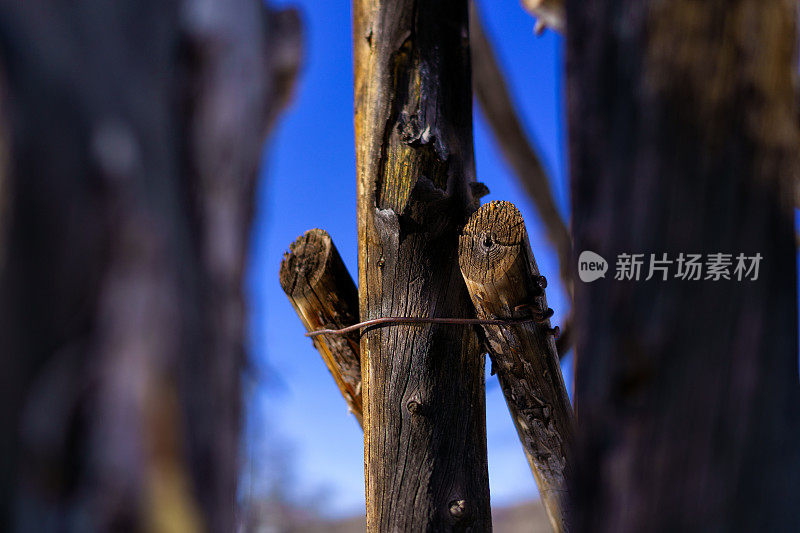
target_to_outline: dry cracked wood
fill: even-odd
[[[280,272],[280,283],[308,332],[324,328],[342,328],[358,322],[358,294],[357,289],[329,235],[324,230],[312,229],[307,231],[294,242],[282,261]],[[313,338],[314,345],[321,355],[354,416],[362,426],[361,368],[358,331],[345,335],[326,335]]]
[[[518,210],[508,202],[492,202],[483,206],[471,217],[460,238],[459,263],[463,276],[479,317],[488,319],[511,317],[527,306],[528,312],[544,315],[542,323],[504,326],[483,326],[492,362],[554,530],[560,532],[569,530],[567,480],[570,468],[569,453],[573,432],[572,411],[561,373],[552,330],[549,326],[543,280],[540,276],[530,247],[524,222]]]
[[[513,333],[521,331],[530,336],[534,330],[546,331],[547,324],[536,328],[531,326],[511,327],[484,326],[487,333],[502,331],[503,336],[489,335],[493,357],[493,367],[499,371],[499,377],[527,456],[535,475],[555,529],[560,532],[566,530],[558,498],[563,490],[563,476],[552,471],[564,469],[556,466],[557,460],[546,456],[551,453],[552,438],[543,439],[543,428],[562,426],[540,418],[552,412],[552,407],[541,405],[541,398],[548,398],[547,387],[535,389],[529,385],[533,378],[525,373],[535,373],[539,366],[524,362],[530,359],[549,359],[553,354],[535,353],[533,337],[522,343]],[[283,288],[309,332],[325,328],[339,329],[358,323],[356,289],[328,234],[322,230],[312,229],[296,240],[282,262],[280,280]],[[358,331],[343,335],[328,334],[315,337],[314,341],[348,404],[361,423],[361,377],[359,356]],[[546,304],[539,292],[537,271],[528,269],[526,248],[522,244],[507,250],[500,249],[506,257],[525,259],[521,261],[511,262],[515,286],[500,288],[500,292],[514,295],[516,301],[536,300],[546,310]],[[484,263],[485,246],[473,253],[474,243],[484,243],[495,234],[493,226],[475,222],[468,225],[469,238],[461,242],[470,244],[462,250],[461,261]],[[473,215],[473,220],[483,221],[485,212],[494,213],[498,224],[508,225],[507,217],[520,217],[511,204],[494,202]],[[506,310],[498,301],[495,307],[484,301],[479,308],[479,317],[487,319],[508,318],[517,304],[509,304]],[[496,246],[491,259],[502,268],[508,261],[499,260]],[[467,280],[467,286],[484,295],[486,287],[478,288],[474,281]],[[519,370],[522,377],[509,373],[509,369]],[[527,236],[522,234],[520,243],[527,242]],[[548,334],[544,333],[543,342],[548,343]],[[495,312],[486,312],[491,307]]]
[[[476,195],[486,189],[474,184],[474,169],[468,15],[467,0],[428,2],[408,0],[354,0],[355,124],[358,186],[359,273],[360,311],[362,321],[387,316],[472,317],[472,308],[457,265],[458,230],[477,206]],[[367,509],[369,531],[489,531],[491,527],[487,468],[483,360],[477,335],[472,327],[447,325],[397,326],[365,332],[361,343],[363,384]]]

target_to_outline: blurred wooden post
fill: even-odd
[[[243,286],[256,187],[267,133],[288,100],[303,52],[299,12],[273,9],[260,0],[87,0],[73,3],[43,0],[34,2],[0,2],[0,96],[0,358],[3,376],[0,394],[0,531],[233,531],[240,517],[237,489],[241,473],[241,379],[247,317]]]
[[[546,320],[543,324],[530,323],[505,326],[483,326],[495,370],[554,530],[560,532],[569,530],[566,481],[569,468],[569,449],[573,433],[573,414],[561,373],[552,330]],[[523,220],[518,210],[508,202],[491,202],[480,209],[471,217],[460,238],[459,262],[462,273],[479,318],[488,319],[513,317],[520,306],[531,305],[534,310],[547,311],[543,279],[539,275]]]
[[[329,235],[322,229],[312,229],[307,231],[292,244],[281,263],[280,283],[308,332],[324,328],[342,328],[358,322],[358,294],[357,289]],[[347,335],[328,335],[312,338],[314,345],[319,352],[356,419],[362,426],[361,371],[358,331]]]
[[[409,0],[354,0],[355,126],[358,185],[359,276],[361,320],[392,316],[469,318],[474,315],[457,264],[458,231],[476,207],[475,193],[484,190],[475,184],[472,132],[472,104],[467,1],[463,0],[424,2]],[[367,331],[362,338],[367,519],[368,531],[487,531],[491,530],[485,426],[484,370],[480,344],[473,327],[448,325],[397,326]]]
[[[598,533],[625,531],[800,531],[800,387],[798,381],[798,302],[793,200],[798,168],[797,94],[797,2],[783,0],[699,1],[625,0],[569,0],[567,9],[566,62],[572,216],[575,251],[595,251],[613,265],[622,253],[645,253],[641,279],[604,279],[575,285],[576,351],[580,354],[575,369],[576,435],[574,451],[573,518],[576,529]],[[679,260],[689,253],[701,254],[702,280],[687,280]],[[707,277],[716,254],[730,254],[730,280]],[[667,253],[668,275],[644,281],[649,268]],[[745,267],[758,270],[736,274],[740,253]]]

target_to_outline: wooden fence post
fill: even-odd
[[[342,328],[358,322],[358,295],[356,287],[329,235],[322,229],[312,229],[307,231],[292,244],[281,263],[280,283],[308,332],[323,328]],[[356,419],[362,426],[361,371],[359,349],[359,332],[341,336],[320,336],[312,338],[314,345],[319,352]]]
[[[242,292],[256,185],[267,132],[289,98],[302,55],[301,21],[297,10],[277,10],[258,0],[89,0],[78,2],[0,2],[0,114],[0,358],[3,378],[0,393],[0,531],[232,531],[237,529],[241,436],[241,375],[246,356],[247,309]]]
[[[529,463],[554,530],[560,532],[569,530],[566,481],[570,466],[569,453],[573,432],[572,410],[561,373],[553,333],[549,325],[543,278],[539,275],[523,220],[518,210],[510,202],[492,202],[483,206],[471,217],[460,238],[459,262],[462,273],[479,318],[486,319],[508,318],[520,314],[520,307],[531,306],[526,312],[541,313],[544,318],[541,324],[528,323],[505,326],[483,326],[493,364]]]
[[[474,173],[468,18],[467,0],[424,2],[409,0],[354,0],[355,121],[358,185],[359,278],[361,320],[390,316],[439,317],[471,317],[473,312],[457,263],[458,229],[476,208]],[[488,485],[485,426],[484,369],[479,340],[472,327],[448,325],[395,326],[365,332],[361,343],[364,411],[367,513],[368,531],[491,531]]]
[[[542,285],[519,211],[507,202],[492,202],[473,215],[462,234],[459,251],[459,260],[466,284],[481,319],[521,319],[525,313],[516,309],[521,305],[533,304],[533,313],[543,317],[538,328],[532,322],[508,326],[484,325],[498,377],[507,399],[508,405],[555,531],[568,531],[566,514],[562,499],[565,493],[564,474],[567,468],[567,444],[571,439],[572,417],[549,328],[547,306]],[[280,276],[282,286],[314,341],[352,411],[360,423],[362,410],[359,330],[367,330],[366,325],[353,331],[324,333],[319,330],[357,327],[357,290],[328,234],[322,230],[314,229],[308,231],[294,242],[282,262]]]
[[[796,77],[797,3],[783,0],[710,1],[608,0],[568,0],[566,50],[572,212],[575,252],[590,250],[604,257],[622,275],[575,285],[576,351],[580,354],[575,368],[576,436],[573,488],[575,529],[600,533],[624,531],[800,531],[800,387],[798,383],[798,300],[793,198],[797,180],[798,146]],[[627,276],[622,254],[642,254],[641,274]],[[697,253],[698,279],[686,275],[685,258]],[[647,281],[655,260],[665,271]]]

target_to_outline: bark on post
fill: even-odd
[[[467,0],[428,2],[409,0],[354,0],[355,118],[358,176],[359,286],[361,318],[365,320],[386,316],[469,317],[473,312],[457,264],[458,229],[476,207],[473,152]],[[369,331],[361,338],[368,530],[372,531],[475,530],[491,530],[487,473],[483,360],[477,335],[471,327],[447,325],[397,326]]]
[[[610,263],[610,275],[589,284],[576,282],[575,309],[578,358],[575,387],[578,427],[574,485],[572,491],[578,531],[792,531],[800,528],[800,393],[798,375],[796,254],[793,229],[792,178],[796,174],[798,141],[793,77],[796,65],[796,2],[781,0],[745,0],[739,1],[571,0],[567,1],[567,56],[570,146],[575,249],[596,251]],[[704,279],[709,253],[732,253],[731,281],[675,279],[678,264],[669,265],[668,281],[645,280],[650,253],[676,261],[681,253],[701,253]],[[646,253],[640,281],[613,279],[618,254]],[[733,271],[737,254],[762,255],[757,280],[737,281]]]
[[[313,229],[306,232],[294,242],[282,261],[280,272],[280,283],[308,332],[325,328],[340,329],[359,322],[357,289],[329,235],[324,230]],[[360,335],[357,331],[347,335],[327,335],[313,338],[313,342],[337,384],[351,411],[362,426],[361,369],[359,339]]]
[[[570,455],[573,431],[572,411],[560,368],[553,333],[548,320],[540,324],[530,323],[506,326],[483,326],[493,364],[526,455],[554,530],[560,532],[569,531],[567,481],[570,472]],[[462,273],[479,318],[490,319],[514,317],[519,311],[518,307],[530,305],[536,313],[548,310],[544,289],[529,242],[523,219],[517,209],[508,202],[490,202],[472,215],[460,238],[459,262]]]

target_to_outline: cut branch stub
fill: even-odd
[[[358,322],[358,296],[357,289],[329,235],[324,230],[312,229],[307,231],[291,245],[282,262],[280,272],[280,283],[308,332],[323,328],[342,328]],[[314,338],[313,343],[321,355],[355,417],[362,425],[361,372],[359,342],[359,333],[356,331],[348,335],[325,335]]]
[[[566,488],[569,465],[568,455],[573,433],[573,415],[560,369],[553,333],[549,325],[543,278],[539,274],[529,243],[523,219],[517,209],[510,202],[491,202],[480,209],[471,217],[460,238],[459,253],[460,268],[479,318],[489,319],[518,316],[522,311],[542,315],[542,322],[505,326],[483,326],[493,364],[532,471],[536,479],[542,498],[555,531],[568,531]]]

